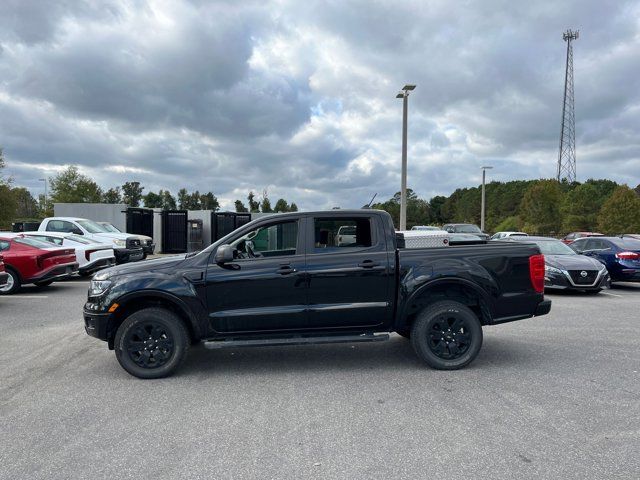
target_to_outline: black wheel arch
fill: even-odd
[[[113,350],[115,335],[117,330],[124,320],[132,314],[145,308],[153,307],[164,308],[176,314],[184,324],[191,340],[191,344],[197,343],[202,337],[202,330],[197,317],[188,305],[179,298],[166,292],[160,291],[145,290],[125,295],[115,301],[119,306],[112,315],[107,335],[107,340],[109,349]]]
[[[431,304],[445,300],[455,301],[470,308],[476,315],[482,325],[488,325],[492,323],[492,300],[484,290],[472,282],[459,278],[439,278],[425,284],[418,289],[408,298],[398,319],[396,329],[410,329],[413,322],[418,314]]]

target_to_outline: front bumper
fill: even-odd
[[[85,307],[83,311],[85,330],[87,334],[104,341],[108,341],[109,328],[111,313],[99,313],[90,311]]]
[[[54,266],[37,276],[31,278],[25,281],[25,283],[32,283],[58,279],[65,278],[77,272],[78,270],[78,262],[68,263]]]
[[[116,258],[116,263],[119,264],[125,263],[142,260],[144,256],[144,252],[142,247],[137,247],[133,248],[118,248],[114,249],[114,253]]]
[[[6,272],[0,272],[0,286],[2,286],[6,284],[7,283],[8,275]]]
[[[149,243],[151,244],[143,244],[142,248],[143,248],[144,253],[148,255],[152,255],[154,253],[155,249],[155,244],[153,243]]]
[[[577,290],[590,291],[610,288],[611,280],[609,274],[606,269],[604,269],[599,271],[594,281],[586,284],[575,283],[568,271],[562,269],[560,273],[548,271],[545,272],[545,289],[566,290]]]

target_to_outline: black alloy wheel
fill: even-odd
[[[410,338],[415,351],[432,368],[444,370],[450,370],[462,368],[475,359],[481,348],[483,337],[481,324],[477,316],[466,306],[456,301],[440,301],[429,306],[420,313],[413,324]]]
[[[189,346],[189,336],[181,319],[174,313],[166,309],[153,307],[140,310],[129,316],[117,330],[115,341],[115,353],[120,364],[129,373],[140,378],[161,378],[169,375],[176,370],[185,357]]]

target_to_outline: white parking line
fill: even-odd
[[[46,295],[12,295],[6,298],[17,299],[15,298],[19,299],[23,298],[30,299],[36,298],[41,299],[45,299],[49,297]]]
[[[601,295],[607,295],[621,298],[625,296],[621,295],[620,295],[607,292],[600,292]]]

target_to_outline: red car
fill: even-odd
[[[604,236],[603,234],[595,232],[571,232],[560,241],[564,242],[566,244],[570,244],[574,241],[579,238],[587,237]]]
[[[8,276],[4,285],[0,285],[0,295],[4,295],[14,293],[19,290],[22,285],[32,283],[38,286],[45,286],[60,278],[68,276],[76,272],[78,268],[74,249],[53,247],[49,243],[26,237],[22,235],[8,234],[0,234],[0,252],[4,259],[4,267]]]

